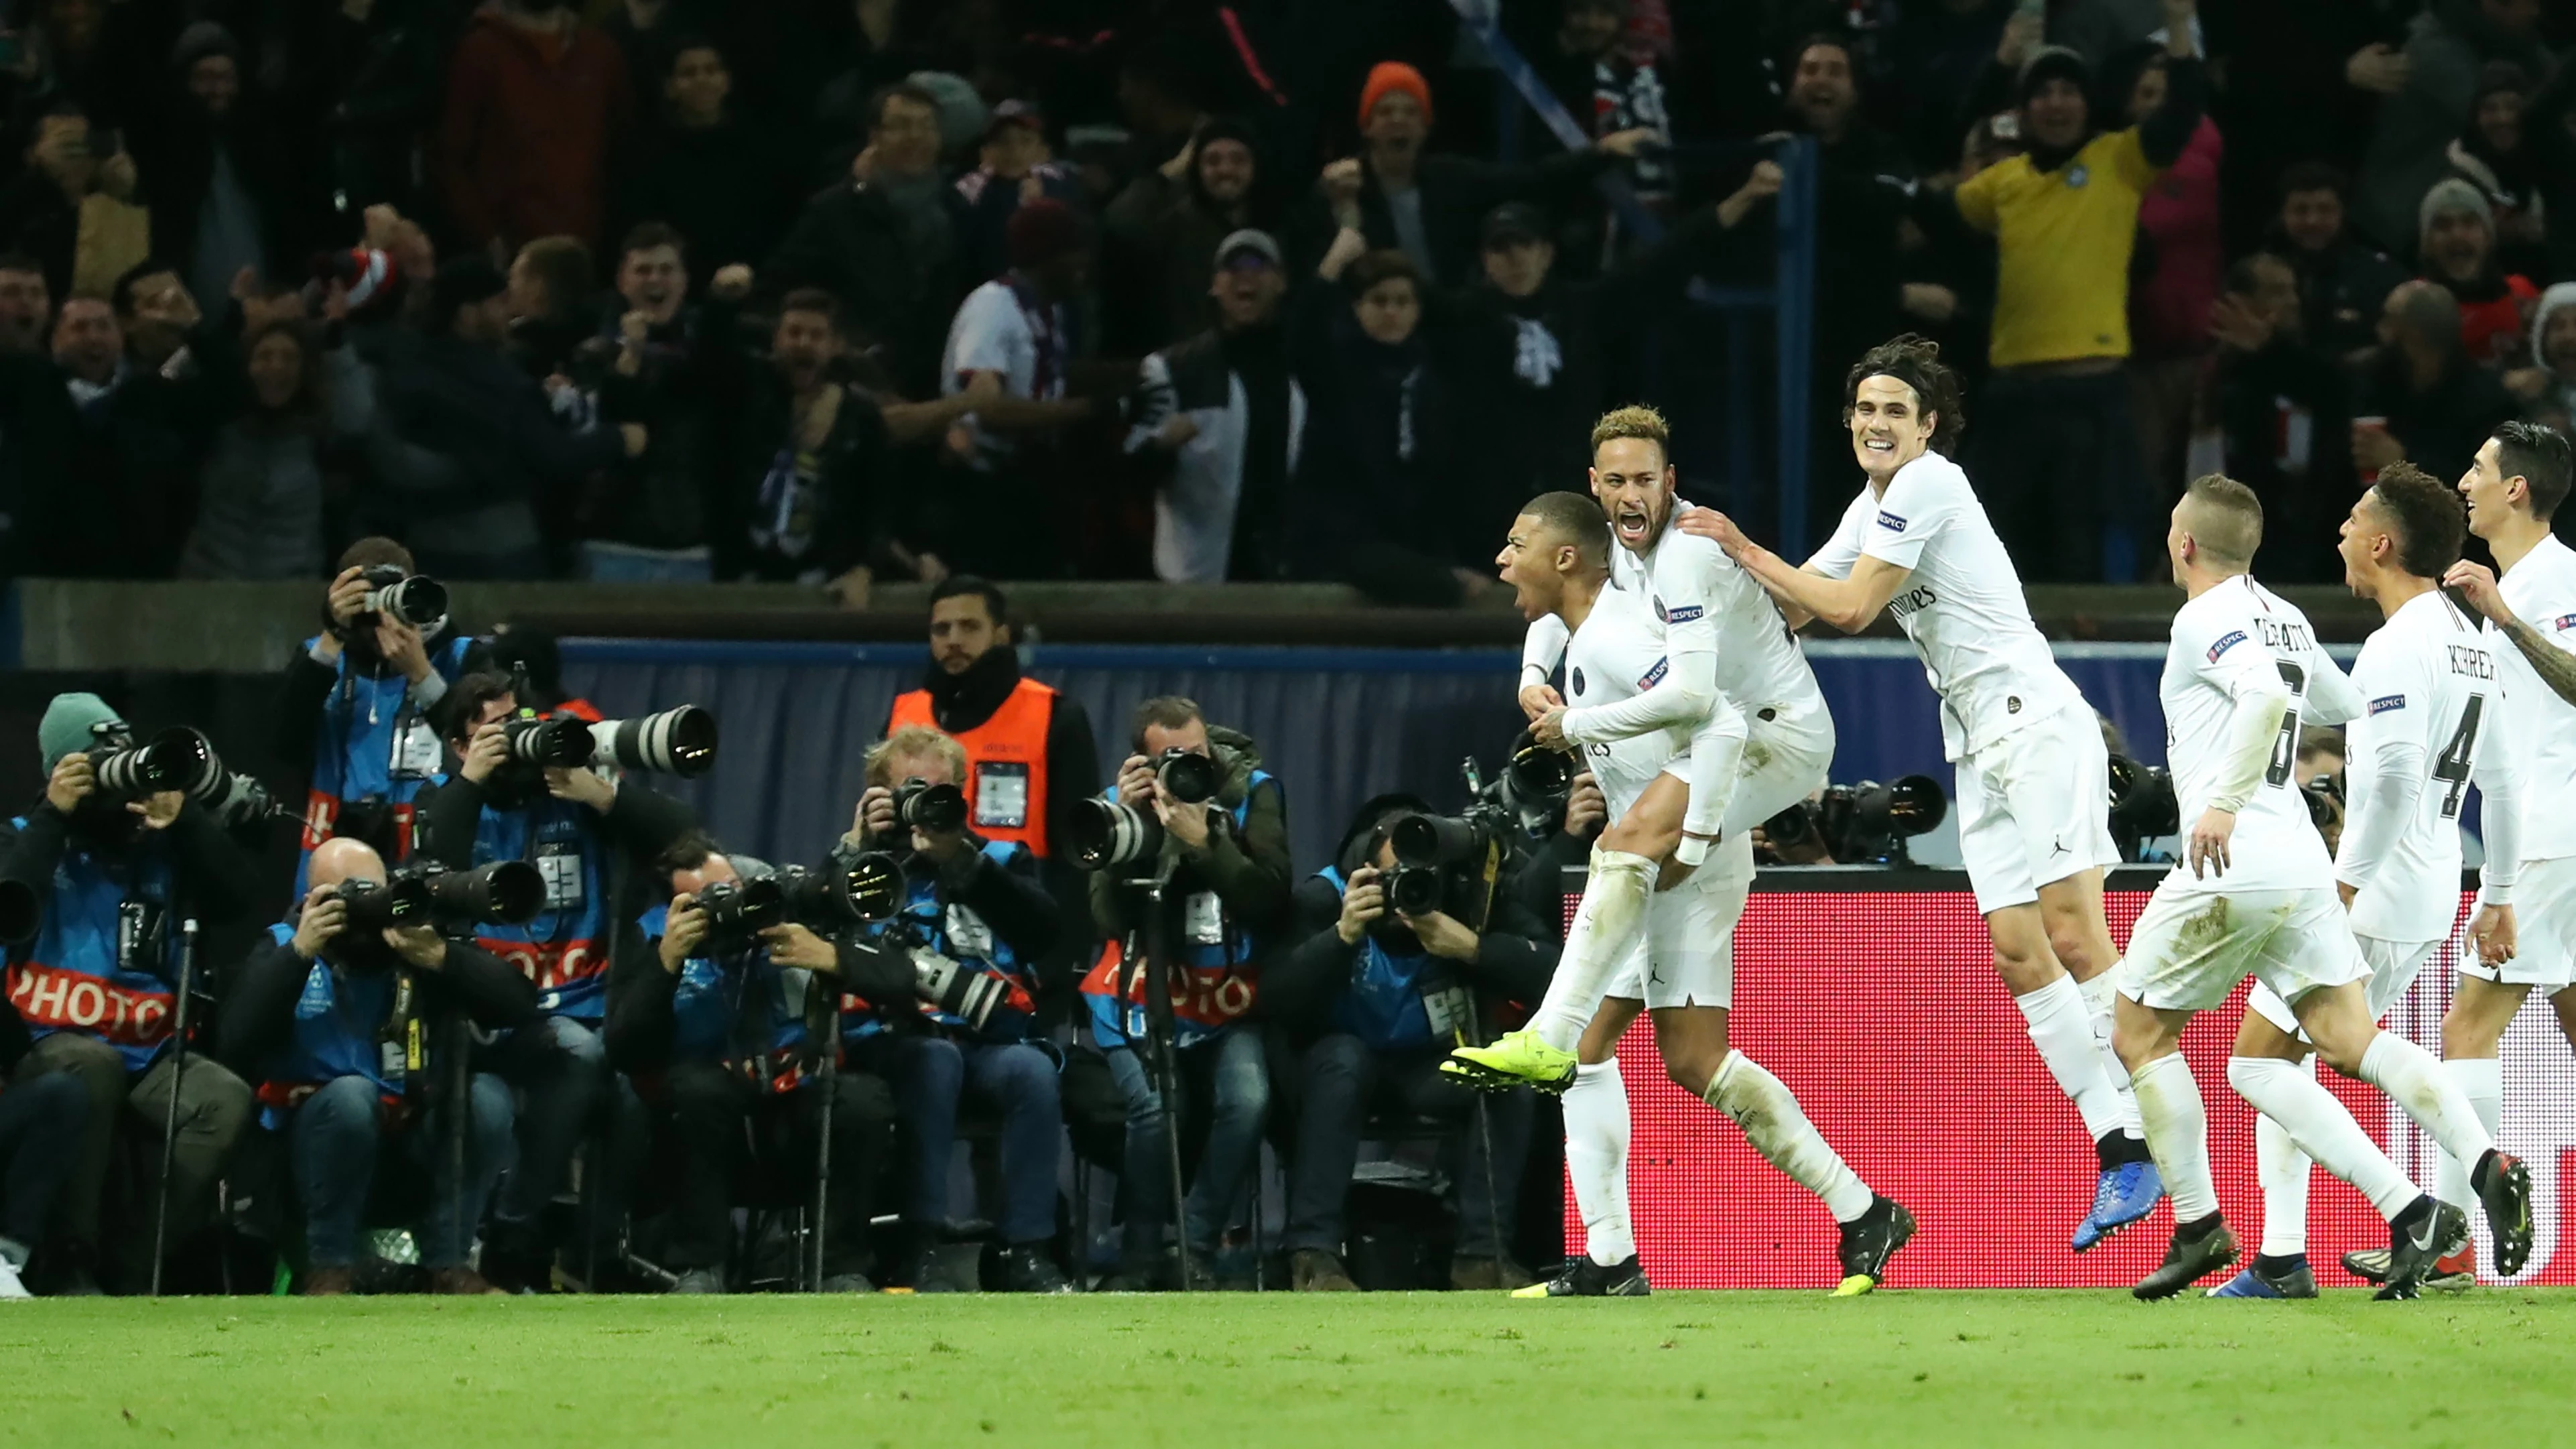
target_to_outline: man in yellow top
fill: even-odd
[[[2026,579],[2041,582],[2095,582],[2104,578],[2104,525],[2138,536],[2138,521],[2152,513],[2123,363],[2129,354],[2128,279],[2141,201],[2158,176],[2179,157],[2203,114],[2202,82],[2195,44],[2195,0],[2165,0],[2165,98],[2140,124],[2117,132],[2097,129],[2086,64],[2075,52],[2051,45],[2020,56],[2022,31],[2009,32],[1998,65],[2018,63],[2019,114],[2028,149],[1963,181],[1952,195],[1958,216],[1999,245],[1998,291],[1988,347],[1992,372],[1967,464]]]

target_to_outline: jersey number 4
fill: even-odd
[[[2482,716],[2483,695],[2472,694],[2469,698],[2459,724],[2432,769],[2432,779],[2449,783],[2441,808],[2441,816],[2446,819],[2456,818],[2470,777],[2476,737]]]
[[[2293,697],[2290,707],[2284,711],[2280,733],[2275,742],[2270,763],[2265,775],[2265,785],[2278,788],[2286,784],[2294,768],[2300,725],[2300,705],[2304,698],[2305,672],[2299,665],[2282,660],[2277,664],[2283,679],[2289,684]]]

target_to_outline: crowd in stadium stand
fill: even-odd
[[[1832,519],[1853,473],[1828,415],[1848,359],[1897,331],[1924,331],[1977,374],[1965,459],[2033,580],[2129,579],[2155,563],[2135,542],[2190,475],[2224,466],[2280,516],[2266,576],[2317,579],[2357,481],[2402,455],[2448,477],[2500,419],[2564,419],[2576,394],[2576,75],[2553,59],[2576,18],[2539,0],[2048,0],[1501,0],[1499,28],[1579,146],[1521,103],[1458,12],[1433,0],[1102,0],[1075,6],[906,0],[357,0],[290,6],[171,0],[16,0],[0,33],[0,451],[11,573],[79,577],[318,578],[349,539],[390,534],[442,577],[799,581],[861,606],[873,582],[972,571],[999,578],[1346,579],[1385,601],[1446,605],[1484,592],[1495,528],[1530,493],[1571,480],[1582,421],[1611,401],[1708,384],[1646,360],[1692,283],[1767,285],[1779,174],[1759,138],[1798,131],[1820,143],[1812,507]]]

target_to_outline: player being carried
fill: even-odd
[[[1572,492],[1534,498],[1517,520],[1497,563],[1532,625],[1531,661],[1542,682],[1562,652],[1568,697],[1531,685],[1540,734],[1577,741],[1611,811],[1604,849],[1632,840],[1652,808],[1687,814],[1689,830],[1716,836],[1707,859],[1645,905],[1643,933],[1615,963],[1616,975],[1586,1003],[1552,985],[1539,1019],[1578,1037],[1573,1083],[1566,1095],[1567,1155],[1588,1243],[1554,1280],[1520,1291],[1525,1296],[1628,1296],[1648,1291],[1628,1221],[1625,1175],[1628,1111],[1615,1046],[1641,1009],[1650,1011],[1669,1077],[1735,1121],[1765,1158],[1820,1198],[1840,1226],[1841,1294],[1868,1292],[1914,1229],[1906,1209],[1873,1193],[1821,1137],[1786,1085],[1729,1043],[1734,937],[1752,881],[1751,826],[1820,783],[1833,746],[1830,725],[1811,675],[1770,603],[1709,545],[1670,539],[1637,569],[1633,552],[1614,548],[1601,503]],[[1620,409],[1596,428],[1596,482],[1615,519],[1624,506],[1661,521],[1672,507],[1661,420],[1645,409]],[[1698,635],[1715,635],[1714,691],[1692,716],[1654,695],[1686,696],[1674,683]],[[1472,1079],[1513,1080],[1509,1049],[1461,1051],[1451,1069]],[[1712,786],[1697,754],[1711,741],[1712,724],[1731,734],[1714,747],[1724,775]],[[1704,551],[1685,588],[1680,559]],[[1733,573],[1734,589],[1706,587]]]
[[[2498,963],[2511,955],[2520,809],[2509,754],[2494,738],[2501,711],[2496,664],[2478,624],[2442,594],[2437,580],[2459,557],[2464,522],[2459,500],[2448,486],[2406,463],[2382,471],[2343,525],[2341,547],[2349,587],[2378,606],[2386,622],[2362,647],[2345,697],[2328,702],[2320,681],[2310,681],[2308,702],[2321,722],[2348,715],[2349,807],[2335,863],[2336,882],[2369,975],[2364,998],[2374,1022],[2404,994],[2447,937],[2457,916],[2462,862],[2459,815],[2472,779],[2483,793],[2487,836],[2481,907],[2470,932],[2480,957]],[[2304,1252],[2310,1163],[2287,1124],[2267,1115],[2256,1122],[2258,1176],[2263,1189],[2263,1232],[2255,1260],[2210,1297],[2313,1298],[2317,1288]],[[2312,1079],[2314,1066],[2292,1009],[2270,986],[2256,984],[2229,1065],[2230,1081],[2293,1072]],[[2446,1158],[2434,1187],[2438,1201],[2462,1210],[2425,1287],[2460,1288],[2475,1282],[2465,1213],[2477,1203],[2465,1167]],[[2375,1283],[2390,1277],[2387,1249],[2348,1255],[2347,1264]],[[2499,1243],[2499,1261],[2518,1268],[2532,1241],[2528,1223]],[[2477,1095],[2451,1073],[2474,1109]],[[2481,1112],[2489,1136],[2497,1122]]]
[[[2285,1002],[2317,1053],[2341,1073],[2376,1085],[2448,1150],[2473,1163],[2477,1193],[2500,1235],[2528,1220],[2529,1175],[2520,1162],[2497,1152],[2466,1099],[2422,1047],[2374,1027],[2365,989],[2371,973],[2331,883],[2335,872],[2290,775],[2303,706],[2312,696],[2326,718],[2399,706],[2361,698],[2320,649],[2303,614],[2252,580],[2246,570],[2261,537],[2262,507],[2245,485],[2214,475],[2195,482],[2175,509],[2167,543],[2173,574],[2188,600],[2176,615],[2160,687],[2179,818],[2191,822],[2185,859],[2161,882],[2136,925],[2120,972],[2116,1044],[2131,1073],[2146,1135],[2172,1196],[2176,1225],[2164,1262],[2132,1289],[2139,1299],[2170,1297],[2237,1258],[2238,1246],[2219,1211],[2207,1153],[2205,1108],[2179,1038],[2193,1014],[2219,1006],[2249,974]],[[2306,1153],[2360,1190],[2390,1223],[2392,1263],[2380,1298],[2411,1298],[2466,1216],[2418,1191],[2332,1094],[2288,1059],[2241,1055],[2228,1063],[2230,1084]],[[2399,531],[2422,500],[2391,502],[2375,488],[2363,500],[2376,530],[2371,547],[2420,563],[2437,544],[2408,544]]]
[[[1847,374],[1845,419],[1865,482],[1830,541],[1801,568],[1752,543],[1723,514],[1693,508],[1678,520],[1683,531],[1714,540],[1777,600],[1792,627],[1816,619],[1855,634],[1888,610],[1919,653],[1940,702],[1945,752],[1955,766],[1960,848],[2000,975],[2024,1016],[2031,1042],[2081,1117],[2098,1156],[2094,1196],[2069,1245],[2080,1253],[2151,1212],[2164,1190],[2139,1134],[2136,1106],[2110,1044],[2115,952],[2103,908],[2103,868],[2119,859],[2108,828],[2108,758],[2096,716],[2058,664],[2032,620],[2018,575],[1965,475],[1947,456],[1963,424],[1956,376],[1939,361],[1937,345],[1908,334],[1870,351]]]

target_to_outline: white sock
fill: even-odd
[[[1599,1064],[1578,1064],[1574,1081],[1562,1098],[1568,1172],[1587,1237],[1587,1255],[1606,1267],[1623,1262],[1636,1252],[1627,1208],[1627,1159],[1630,1131],[1629,1107],[1616,1058]]]
[[[2201,1220],[2219,1211],[2207,1151],[2205,1110],[2197,1084],[2186,1061],[2178,1052],[2157,1058],[2132,1074],[2145,1139],[2170,1198],[2177,1225]]]
[[[1821,1137],[1787,1086],[1741,1052],[1732,1049],[1704,1093],[1702,1098],[1737,1124],[1752,1145],[1773,1165],[1820,1197],[1838,1223],[1853,1221],[1869,1211],[1875,1194]]]
[[[2250,1105],[2283,1128],[2301,1150],[2364,1194],[2384,1218],[2393,1219],[2420,1195],[2420,1191],[2367,1135],[2339,1100],[2299,1066],[2272,1057],[2231,1057],[2228,1067],[2229,1082]]]
[[[2302,1256],[2305,1251],[2311,1160],[2284,1127],[2270,1116],[2258,1114],[2255,1122],[2258,1181],[2263,1195],[2263,1217],[2259,1254],[2276,1257]],[[2302,1065],[2303,1072],[2314,1081],[2314,1058],[2311,1054]]]
[[[2124,1129],[2123,1107],[2104,1070],[2082,994],[2071,977],[2062,974],[2046,986],[2016,998],[2033,1043],[2065,1094],[2074,1101],[2092,1141]],[[2132,1106],[2126,1116],[2133,1121],[2138,1109]]]
[[[2133,1139],[2142,1135],[2133,1091],[2126,1068],[2112,1046],[2116,998],[2115,979],[2118,973],[2115,967],[2078,984],[2079,994],[2083,997],[2090,1026],[2107,1076],[2120,1103],[2123,1131]]]
[[[1573,1052],[1596,1012],[1611,978],[1641,931],[1657,868],[1652,860],[1629,852],[1595,850],[1582,899],[1545,997],[1528,1024],[1549,1046]]]
[[[2502,1086],[2500,1058],[2469,1058],[2442,1061],[2442,1071],[2469,1102],[2470,1107],[2491,1138],[2500,1129]],[[2437,1198],[2475,1215],[2480,1205],[2470,1179],[2471,1163],[2444,1151],[2440,1155],[2436,1188]]]
[[[2493,1137],[2455,1079],[2444,1071],[2438,1059],[2416,1044],[2385,1030],[2378,1032],[2363,1055],[2358,1076],[2385,1092],[2405,1113],[2432,1135],[2443,1151],[2472,1168],[2494,1145]]]

